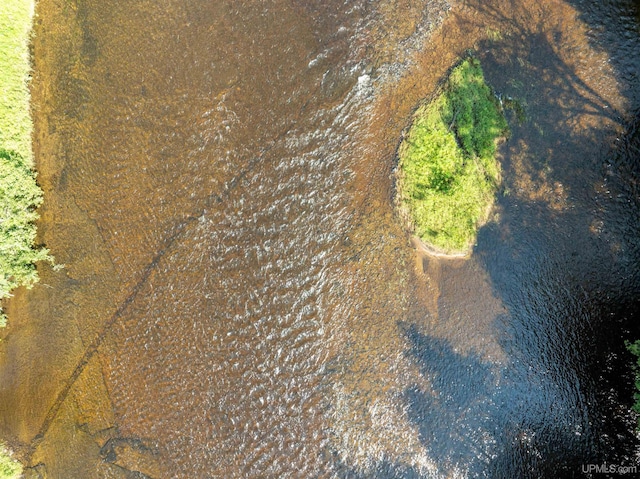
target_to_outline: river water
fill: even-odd
[[[623,340],[639,337],[640,260],[639,13],[634,1],[594,2],[548,0],[434,1],[189,1],[39,0],[35,26],[33,96],[36,158],[46,203],[41,210],[40,239],[64,267],[57,272],[43,264],[39,286],[17,293],[7,305],[10,321],[0,344],[0,433],[27,463],[32,478],[239,478],[588,477],[587,464],[637,465],[638,442],[631,413],[632,380]],[[431,95],[450,67],[469,49],[481,58],[487,79],[503,100],[516,99],[524,114],[510,113],[511,138],[500,149],[504,181],[492,222],[482,228],[469,261],[426,258],[415,250],[392,208],[395,151],[417,102]]]

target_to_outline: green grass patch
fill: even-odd
[[[27,81],[30,71],[29,51],[28,49],[33,10],[33,0],[2,0],[0,8],[0,73],[0,136],[0,147],[9,151],[18,152],[29,165],[32,160],[31,147],[31,138],[32,124],[30,116],[29,95]]]
[[[22,467],[19,462],[15,461],[10,455],[4,446],[0,443],[0,479],[16,479],[20,477],[22,473]]]
[[[466,253],[475,241],[478,227],[487,220],[501,177],[500,165],[495,157],[497,140],[508,133],[507,123],[493,94],[486,84],[479,61],[474,58],[467,58],[453,69],[440,94],[417,110],[407,135],[400,146],[397,180],[398,199],[401,211],[416,234],[423,242],[441,252],[451,254]]]
[[[28,46],[33,14],[33,0],[2,0],[0,8],[0,231],[0,299],[10,296],[11,290],[19,286],[31,287],[38,279],[34,261],[51,260],[46,249],[33,249],[36,232],[34,222],[37,217],[35,210],[42,201],[42,192],[36,184],[31,143],[32,124],[30,114],[28,82],[30,71],[29,50]],[[4,325],[5,317],[0,313],[0,325]]]

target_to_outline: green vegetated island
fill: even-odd
[[[29,41],[34,7],[33,0],[3,0],[0,9],[0,95],[0,299],[8,297],[13,289],[19,286],[31,287],[38,279],[34,262],[51,259],[46,248],[34,248],[36,229],[34,222],[37,218],[36,208],[42,201],[42,193],[35,180],[31,139],[32,127],[29,98],[28,81],[30,72]],[[0,312],[0,326],[5,324],[5,315]]]
[[[497,142],[508,134],[508,127],[499,103],[486,83],[480,63],[476,58],[469,57],[453,68],[441,91],[433,100],[417,109],[411,126],[398,151],[397,184],[397,202],[401,215],[429,253],[450,256],[467,256],[476,241],[477,229],[488,220],[501,179],[501,169],[496,157]]]
[[[501,177],[499,164],[495,157],[497,142],[508,135],[508,127],[500,106],[485,81],[479,61],[468,57],[452,70],[441,91],[432,101],[419,107],[414,116],[412,124],[399,149],[399,160],[397,174],[397,201],[402,216],[430,254],[455,256],[466,256],[475,242],[478,228],[488,220]],[[634,358],[633,370],[635,387],[632,410],[637,414],[637,431],[640,432],[640,340],[625,343]]]

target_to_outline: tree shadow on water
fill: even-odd
[[[446,341],[421,334],[415,327],[408,327],[405,332],[410,344],[409,354],[418,365],[423,375],[429,380],[432,391],[423,391],[416,386],[409,388],[405,393],[405,399],[408,409],[409,418],[418,428],[421,440],[430,457],[440,465],[450,469],[471,464],[476,461],[484,462],[488,460],[492,445],[488,444],[495,435],[491,417],[495,408],[490,393],[496,386],[497,378],[490,365],[473,356],[462,356],[456,353]]]
[[[415,386],[406,390],[405,397],[408,417],[419,431],[420,439],[430,458],[436,462],[445,474],[461,473],[463,477],[509,478],[516,477],[556,477],[559,472],[567,474],[580,469],[579,432],[587,427],[586,420],[573,402],[575,398],[552,381],[531,370],[530,365],[517,361],[505,366],[491,363],[474,354],[464,355],[454,351],[447,341],[421,333],[415,326],[403,326],[409,345],[408,356],[418,367],[431,386],[431,390],[424,391]],[[549,457],[557,458],[552,466],[548,461]]]
[[[624,339],[640,333],[640,166],[640,98],[637,77],[640,49],[634,48],[606,74],[606,45],[595,48],[564,2],[527,2],[512,0],[469,0],[459,22],[461,31],[486,30],[491,34],[474,46],[488,81],[503,101],[512,98],[522,105],[523,118],[510,118],[511,138],[501,148],[504,190],[498,200],[499,220],[480,229],[473,257],[488,275],[495,296],[500,299],[507,312],[495,319],[495,333],[507,359],[496,365],[481,356],[457,352],[446,339],[437,338],[409,323],[400,325],[408,344],[407,358],[415,364],[430,387],[408,386],[403,397],[406,414],[418,431],[421,444],[444,476],[500,478],[549,478],[584,477],[583,464],[634,464],[638,443],[631,414],[630,356],[624,349]],[[387,466],[377,477],[415,477],[416,472]],[[622,34],[625,46],[630,40],[626,30]],[[624,72],[614,70],[618,64],[626,66]]]
[[[628,82],[628,70],[601,74],[600,63],[626,52],[628,58],[619,65],[639,65],[640,49],[617,50],[615,45],[604,43],[596,45],[564,11],[554,11],[551,2],[544,3],[539,17],[527,16],[526,12],[508,16],[488,3],[470,2],[478,15],[474,21],[504,25],[504,36],[478,44],[488,80],[503,97],[517,98],[525,104],[526,121],[512,125],[512,139],[502,148],[505,192],[499,200],[500,220],[481,229],[474,254],[489,275],[495,295],[502,300],[509,313],[495,323],[509,361],[530,369],[531,374],[511,376],[523,391],[534,391],[533,385],[543,384],[545,393],[535,400],[548,407],[557,407],[545,390],[560,391],[569,414],[573,409],[577,420],[566,422],[571,440],[557,443],[562,455],[541,453],[536,465],[534,456],[527,458],[540,477],[585,477],[579,465],[603,463],[634,464],[638,441],[633,432],[634,424],[628,409],[631,401],[630,358],[623,345],[631,330],[638,330],[637,320],[640,309],[640,211],[639,84]],[[556,441],[543,422],[531,431],[543,442]],[[623,46],[631,42],[628,30],[607,33],[625,38]],[[572,456],[575,464],[561,475],[556,475]],[[626,111],[617,110],[615,104],[631,107]],[[520,2],[507,2],[517,11]],[[517,454],[514,448],[502,457]]]

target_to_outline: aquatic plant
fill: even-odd
[[[498,102],[485,82],[483,72],[477,59],[469,57],[453,68],[440,93],[433,100],[417,109],[411,126],[398,151],[397,188],[397,202],[402,215],[415,234],[428,246],[439,252],[450,254],[464,254],[474,244],[478,229],[488,218],[501,177],[500,165],[495,157],[497,140],[508,133],[507,124]]]
[[[34,249],[36,231],[34,223],[37,217],[35,210],[42,201],[42,192],[36,183],[32,163],[31,135],[32,127],[29,106],[28,78],[30,70],[28,43],[33,11],[33,2],[29,0],[3,0],[0,12],[0,104],[0,299],[10,296],[11,290],[19,286],[31,287],[39,278],[33,262],[52,259],[45,248]],[[0,311],[0,327],[6,322],[4,316]]]

